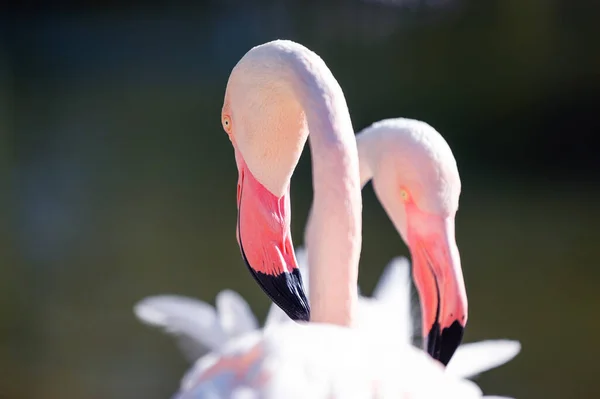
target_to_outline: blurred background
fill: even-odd
[[[281,37],[299,41],[322,56],[344,89],[356,131],[381,118],[401,116],[425,120],[438,129],[453,148],[462,176],[463,188],[457,222],[457,235],[470,302],[470,315],[465,342],[501,337],[521,340],[524,350],[515,360],[477,379],[487,394],[504,394],[521,398],[598,398],[597,366],[600,350],[594,342],[600,323],[598,247],[600,160],[591,138],[600,132],[597,114],[600,97],[600,2],[567,0],[325,1],[229,1],[208,1],[194,7],[82,4],[68,9],[13,8],[0,15],[0,177],[2,181],[0,239],[0,399],[57,398],[166,398],[174,392],[187,365],[171,338],[138,322],[131,310],[135,302],[148,295],[175,293],[213,301],[220,289],[231,288],[245,296],[262,321],[270,304],[243,265],[235,238],[237,172],[230,143],[221,127],[220,114],[226,81],[233,66],[252,46]],[[364,191],[364,242],[359,285],[369,295],[386,263],[394,256],[409,254],[376,199],[370,184]],[[303,230],[311,199],[310,153],[306,149],[292,183],[294,244],[302,245]]]

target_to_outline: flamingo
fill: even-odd
[[[461,341],[467,318],[467,301],[458,251],[454,238],[454,219],[460,191],[460,179],[449,147],[422,146],[428,151],[444,158],[439,171],[419,158],[414,166],[410,157],[402,164],[404,175],[397,176],[385,168],[396,166],[395,161],[377,162],[370,158],[375,149],[372,141],[355,138],[346,102],[341,88],[321,58],[303,46],[290,41],[274,41],[251,49],[235,66],[228,81],[222,113],[222,124],[233,145],[238,172],[237,204],[238,208],[237,239],[244,260],[255,279],[269,297],[293,320],[331,323],[343,326],[353,325],[358,300],[357,289],[358,265],[361,242],[361,187],[370,177],[375,177],[375,188],[385,209],[409,246],[413,257],[413,272],[422,303],[424,341],[429,355],[446,365]],[[290,179],[308,136],[312,154],[314,199],[305,238],[310,268],[310,307],[294,253],[290,229]],[[364,141],[366,163],[359,168],[357,141]],[[390,187],[378,189],[377,177],[396,180]],[[419,166],[427,166],[424,183],[416,179]],[[438,193],[428,186],[435,183],[439,188]]]
[[[422,331],[427,351],[436,359],[447,365],[461,341],[467,319],[467,297],[462,273],[460,257],[455,238],[455,215],[458,209],[461,183],[456,161],[448,144],[440,133],[427,123],[413,119],[391,118],[376,122],[359,133],[356,138],[359,153],[361,188],[371,180],[374,190],[385,211],[409,249],[413,264],[413,275],[421,300]]]
[[[361,237],[361,186],[356,143],[342,90],[325,64],[315,53],[293,41],[274,41],[251,49],[234,68],[228,81],[221,121],[233,144],[238,172],[238,211],[237,236],[242,256],[260,286],[292,319],[311,323],[290,323],[255,333],[246,334],[230,343],[218,353],[211,353],[198,361],[195,373],[183,383],[177,398],[198,397],[314,397],[431,397],[435,395],[462,398],[481,398],[481,392],[473,382],[449,377],[442,366],[424,353],[381,330],[376,339],[359,328],[353,328],[358,300],[357,276]],[[417,283],[419,291],[436,289],[436,293],[420,292],[433,300],[426,301],[427,315],[432,305],[437,308],[429,337],[435,344],[427,346],[431,355],[446,364],[458,345],[466,319],[466,295],[447,229],[449,215],[438,216],[427,214],[418,207],[418,195],[404,200],[407,208],[408,226],[408,244],[416,243],[421,251],[434,250],[421,256],[427,262],[413,267],[428,267],[434,276],[426,276],[424,285]],[[312,310],[308,306],[290,236],[289,181],[309,132],[313,159],[314,200],[306,242],[310,268],[310,295]],[[440,250],[433,241],[439,235],[443,240]],[[413,194],[414,187],[403,187],[404,193]],[[440,276],[447,280],[461,280],[439,283],[435,279]],[[442,232],[428,229],[442,226]]]

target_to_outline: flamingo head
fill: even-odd
[[[294,320],[309,321],[310,311],[293,247],[290,227],[291,221],[290,180],[308,136],[303,112],[285,85],[281,85],[277,74],[265,68],[265,59],[270,49],[268,45],[262,45],[250,50],[233,69],[228,82],[222,114],[222,124],[233,145],[238,172],[237,197],[238,214],[236,232],[238,244],[244,261],[256,281],[267,295]]]
[[[462,272],[460,257],[455,238],[455,216],[458,206],[461,184],[456,162],[448,144],[438,132],[426,123],[413,120],[397,118],[385,120],[374,124],[357,136],[363,184],[372,177],[374,189],[384,208],[410,250],[413,266],[413,276],[421,300],[422,332],[427,352],[446,366],[461,342],[467,319],[467,299]]]

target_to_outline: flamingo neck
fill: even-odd
[[[363,188],[373,177],[373,172],[370,163],[370,154],[372,145],[371,141],[365,140],[366,135],[359,133],[356,137],[357,146],[359,161],[360,187]]]
[[[358,299],[357,285],[358,279],[358,267],[362,235],[362,202],[357,148],[352,125],[343,93],[336,80],[323,63],[323,70],[315,76],[316,84],[308,86],[303,96],[311,150],[314,198],[305,238],[310,268],[309,274],[311,313],[311,321],[348,326],[353,325]]]

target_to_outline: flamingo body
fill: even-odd
[[[228,82],[222,114],[222,124],[232,143],[238,168],[238,212],[237,235],[242,256],[258,283],[269,296],[295,323],[283,323],[243,334],[200,359],[182,383],[177,399],[208,398],[328,398],[479,398],[483,395],[475,383],[443,371],[460,343],[467,318],[467,302],[459,255],[454,236],[454,219],[460,190],[429,190],[431,184],[454,183],[445,179],[422,179],[418,171],[436,172],[444,178],[445,166],[428,151],[414,162],[427,164],[434,169],[420,168],[412,176],[400,168],[395,173],[377,173],[370,150],[364,159],[369,168],[359,167],[359,153],[342,90],[321,58],[301,45],[288,41],[274,41],[251,49],[234,68]],[[363,170],[370,172],[381,201],[410,248],[415,279],[422,303],[423,331],[429,356],[398,337],[397,330],[374,311],[362,312],[357,287],[358,268],[361,240],[361,190]],[[314,199],[305,238],[310,269],[310,308],[307,302],[290,235],[290,178],[308,134],[312,150]],[[377,148],[364,132],[357,141],[367,148]],[[361,323],[361,314],[376,315],[371,321]],[[431,199],[426,193],[447,193]]]
[[[431,398],[436,397],[468,399],[482,397],[480,389],[472,382],[457,378],[444,372],[443,366],[432,359],[423,351],[395,340],[391,336],[387,339],[363,334],[361,329],[353,329],[329,324],[311,323],[288,323],[245,335],[231,342],[219,354],[210,354],[200,359],[191,373],[185,377],[176,399],[216,398],[307,398],[322,399],[361,398]]]
[[[245,300],[234,291],[224,290],[217,295],[215,308],[204,302],[184,297],[165,295],[146,298],[135,305],[135,312],[139,319],[148,324],[161,327],[176,337],[183,354],[194,363],[182,381],[178,398],[225,398],[229,394],[251,398],[258,397],[242,395],[257,395],[258,387],[252,387],[253,379],[235,380],[235,376],[241,376],[248,372],[249,360],[255,360],[254,367],[258,367],[258,360],[249,355],[256,344],[267,338],[259,331],[256,318]],[[381,341],[377,331],[384,331],[399,344],[411,345],[413,337],[413,329],[411,297],[410,266],[407,258],[395,258],[386,267],[373,292],[373,297],[359,296],[357,329],[364,329],[363,335]],[[469,378],[510,361],[521,350],[518,341],[504,340],[489,340],[460,345],[445,371],[450,377]],[[264,330],[272,330],[283,324],[292,324],[292,320],[276,305],[272,303],[265,322]],[[296,251],[299,267],[303,275],[308,275],[306,250],[299,247]],[[212,381],[201,380],[202,375],[217,377],[216,370],[224,374]],[[219,363],[222,355],[226,360],[208,374],[207,370]],[[295,358],[296,363],[302,361],[310,363],[310,356],[304,358]],[[226,372],[226,366],[234,368],[238,374],[230,370]],[[231,387],[232,381],[237,383],[235,390]],[[310,292],[310,285],[306,285],[306,291]],[[315,352],[311,356],[319,356]]]

